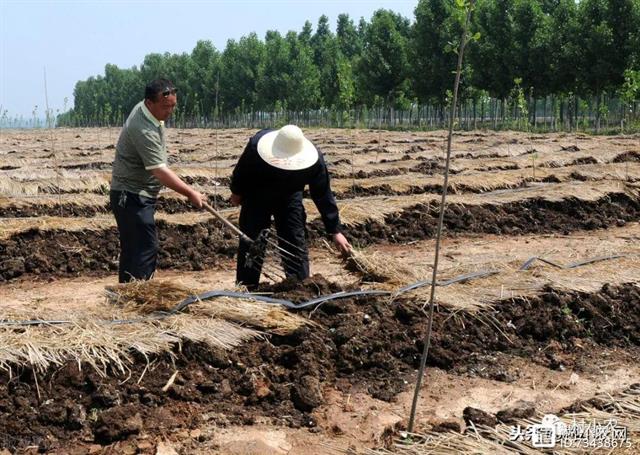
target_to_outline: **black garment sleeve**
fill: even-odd
[[[266,134],[272,130],[269,129],[262,129],[249,139],[246,146],[237,163],[232,173],[230,185],[230,190],[235,194],[245,196],[250,189],[255,185],[255,181],[256,173],[259,172],[259,156],[257,150],[257,145],[260,139]]]
[[[236,165],[232,173],[230,185],[230,189],[233,194],[242,195],[246,194],[246,189],[249,179],[248,175],[251,168],[250,158],[252,145],[252,139],[250,139],[247,144]]]
[[[318,171],[313,175],[309,183],[310,194],[320,214],[326,230],[328,234],[334,234],[342,231],[339,216],[339,211],[333,194],[331,190],[329,174],[322,154],[318,149],[319,157],[317,165]]]

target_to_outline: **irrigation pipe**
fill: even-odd
[[[608,260],[625,257],[628,255],[610,255],[608,256],[601,256],[589,259],[568,264],[569,265],[562,265],[557,263],[538,256],[534,256],[530,258],[518,269],[519,271],[528,270],[535,261],[539,261],[550,265],[560,269],[571,269],[576,268],[593,263]]]
[[[500,272],[496,270],[491,270],[487,271],[483,271],[466,274],[448,280],[436,282],[436,286],[447,286],[455,283],[462,282],[477,278],[481,278],[497,274]],[[427,286],[432,284],[432,280],[424,280],[403,287],[398,290],[394,295],[398,295],[422,287]]]
[[[466,8],[466,16],[460,43],[458,50],[458,59],[454,84],[453,99],[451,104],[449,124],[447,144],[447,150],[441,201],[439,209],[439,216],[437,228],[434,259],[429,306],[428,326],[425,338],[423,341],[423,350],[420,365],[416,382],[412,404],[407,431],[409,433],[413,432],[416,410],[430,344],[433,321],[433,316],[435,304],[435,290],[437,282],[437,276],[441,238],[447,193],[451,156],[451,147],[459,84],[462,68],[463,55],[467,40],[467,31],[469,26],[471,14],[475,0],[469,0],[469,3],[464,2],[464,8]]]
[[[390,295],[395,298],[404,293],[423,287],[432,285],[432,280],[422,280],[403,287],[394,292],[385,290],[365,290],[343,291],[319,297],[303,302],[297,303],[284,299],[279,299],[252,293],[248,293],[220,290],[213,290],[197,295],[189,296],[169,311],[145,317],[130,319],[107,320],[97,321],[99,323],[114,325],[160,320],[178,313],[191,304],[220,297],[240,298],[258,301],[266,304],[281,305],[292,310],[306,309],[328,301],[353,297],[377,295]],[[518,270],[527,270],[536,259],[562,269],[573,269],[596,262],[626,257],[626,255],[612,255],[610,256],[601,256],[573,263],[563,266],[540,257],[535,256],[527,260]],[[15,326],[58,325],[73,324],[77,321],[65,320],[14,320],[0,319],[0,327]],[[490,276],[500,273],[496,270],[487,270],[460,275],[443,281],[436,281],[436,286],[443,287],[458,283]],[[107,291],[107,295],[117,299],[117,292]]]

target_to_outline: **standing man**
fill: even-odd
[[[113,164],[110,197],[111,208],[115,216],[120,237],[119,282],[124,283],[135,279],[146,280],[151,278],[156,268],[158,244],[154,215],[158,194],[162,187],[166,186],[187,197],[195,207],[201,208],[205,197],[185,183],[171,170],[167,167],[167,157],[164,122],[170,117],[177,103],[177,90],[170,80],[158,79],[149,83],[145,88],[145,99],[135,106],[128,117],[117,142],[115,160]]]
[[[273,216],[280,247],[294,254],[295,258],[285,255],[281,256],[287,277],[305,278],[309,276],[309,263],[306,236],[306,215],[303,204],[303,190],[308,184],[311,197],[319,211],[326,230],[342,254],[349,254],[351,246],[341,231],[338,208],[330,187],[329,174],[322,154],[304,135],[296,125],[287,125],[278,130],[262,130],[251,138],[233,171],[231,183],[231,203],[242,206],[239,221],[240,229],[252,239],[256,239],[261,231],[269,227]],[[261,271],[261,264],[247,263],[246,258],[250,245],[240,239],[237,261],[236,281],[250,289],[257,287]]]

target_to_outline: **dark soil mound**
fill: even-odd
[[[612,161],[613,163],[628,162],[640,162],[640,152],[636,151],[627,151],[616,156]]]
[[[112,162],[100,162],[96,161],[96,162],[83,163],[77,164],[73,164],[61,165],[60,167],[65,169],[76,170],[110,170],[112,167]]]
[[[60,204],[56,203],[54,204],[30,204],[27,206],[17,206],[13,205],[0,207],[0,217],[8,218],[31,217],[47,216],[68,217],[91,217],[97,214],[105,213],[109,211],[108,204],[92,206],[69,203]]]
[[[587,230],[600,229],[640,219],[640,203],[626,194],[621,193],[609,195],[596,201],[585,201],[571,198],[560,201],[550,201],[538,199],[529,199],[501,205],[449,205],[445,213],[444,221],[445,233],[480,233],[513,235],[558,232],[566,234],[581,229]],[[397,213],[388,215],[383,223],[374,221],[350,228],[347,235],[356,243],[362,246],[383,241],[402,243],[434,237],[437,225],[439,207],[420,204]],[[310,229],[318,234],[323,232],[320,223],[314,222]]]
[[[42,231],[33,228],[0,243],[0,257],[9,258],[0,262],[0,279],[10,279],[26,273],[39,275],[74,276],[82,274],[90,274],[99,275],[116,271],[118,266],[119,242],[116,227],[99,231],[87,230],[76,232],[61,230]],[[232,235],[212,221],[193,225],[174,225],[157,220],[160,245],[158,268],[174,268],[186,270],[199,270],[216,265],[221,256],[229,257],[236,253],[236,240]]]
[[[640,219],[640,203],[627,194],[611,194],[596,201],[584,201],[572,198],[554,202],[530,199],[499,205],[450,205],[445,213],[444,226],[447,233],[482,233],[515,235],[533,233],[570,232],[582,229],[602,229]],[[9,239],[0,241],[0,258],[8,258],[0,262],[0,280],[7,280],[26,273],[62,275],[76,275],[80,273],[103,274],[117,269],[118,244],[116,229],[73,232],[63,230],[41,231],[34,229],[16,234]],[[236,238],[214,220],[194,225],[180,225],[158,222],[160,245],[159,267],[186,270],[200,270],[218,263],[220,256],[232,257],[236,251]],[[437,224],[438,207],[420,204],[387,216],[383,223],[376,221],[349,228],[347,235],[355,243],[361,246],[378,242],[407,242],[434,237]],[[316,241],[324,236],[324,226],[317,220],[308,225],[311,240]]]
[[[391,303],[378,296],[326,302],[314,310],[303,311],[318,325],[302,328],[287,336],[271,336],[268,342],[256,340],[228,352],[214,351],[203,346],[187,343],[172,359],[168,356],[156,359],[149,369],[144,359],[132,366],[129,380],[114,371],[105,379],[88,367],[79,370],[73,362],[38,376],[40,399],[37,394],[32,370],[16,371],[11,379],[4,373],[0,381],[0,447],[12,448],[39,445],[43,450],[55,448],[62,441],[73,441],[80,437],[104,444],[140,433],[195,426],[205,414],[222,427],[230,423],[250,424],[263,415],[277,423],[295,427],[316,425],[311,412],[324,402],[324,387],[335,387],[346,392],[365,391],[380,399],[390,400],[412,380],[419,362],[426,322],[425,314],[415,302],[402,300]],[[570,365],[586,353],[576,345],[638,346],[640,329],[640,289],[631,285],[605,288],[596,294],[560,293],[548,289],[540,297],[501,302],[485,321],[465,314],[452,315],[446,311],[436,311],[428,365],[457,372],[501,379],[500,364],[488,369],[478,367],[478,359],[508,354],[522,356],[553,368],[563,365]],[[289,282],[261,289],[280,297],[299,301],[340,290],[338,286],[317,275],[300,284]],[[176,370],[180,371],[174,385],[165,393],[161,389]],[[552,340],[555,347],[547,350]],[[216,305],[214,301],[200,304]]]
[[[72,203],[36,204],[30,204],[27,206],[18,206],[12,205],[0,207],[0,217],[10,218],[25,217],[53,216],[62,217],[91,217],[96,215],[110,212],[111,210],[107,195],[104,196],[104,204],[91,206]],[[189,203],[187,199],[165,198],[161,196],[158,200],[156,211],[173,214],[178,213],[200,211]],[[208,195],[208,202],[214,207],[223,208],[227,208],[231,207],[230,202],[219,195]]]

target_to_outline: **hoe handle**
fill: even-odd
[[[223,216],[209,204],[203,201],[203,207],[209,212],[213,215],[235,234],[239,235],[241,239],[249,243],[252,243],[252,240],[231,222]]]

